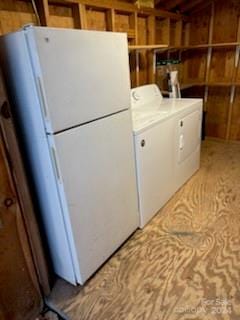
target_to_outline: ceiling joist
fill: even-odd
[[[170,10],[178,6],[184,2],[186,1],[184,0],[171,0],[169,1],[163,1],[159,2],[162,3],[160,4],[165,6],[163,7],[167,10]]]
[[[214,0],[207,0],[203,2],[202,2],[198,5],[194,7],[191,11],[191,14],[194,14],[204,9],[214,2]]]
[[[155,0],[155,8],[158,9],[164,9],[171,12],[175,12],[183,14],[188,14],[194,11],[200,7],[207,5],[205,4],[210,2],[207,0],[190,0],[192,1],[186,0]]]
[[[188,12],[192,9],[204,1],[200,0],[191,0],[193,1],[189,1],[185,3],[182,4],[184,5],[180,5],[180,12],[184,12],[182,13]]]

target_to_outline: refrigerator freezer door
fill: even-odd
[[[39,27],[37,28],[32,27],[25,30],[32,60],[36,78],[39,88],[39,92],[42,97],[44,108],[44,112],[46,120],[51,126],[47,126],[48,132],[58,132],[95,119],[129,108],[130,104],[130,90],[129,69],[127,39],[125,34],[108,32],[46,28]]]
[[[133,144],[132,140],[130,111],[127,110],[114,115],[58,134],[54,136],[58,170],[61,176],[59,182],[64,188],[67,203],[62,205],[69,212],[80,268],[81,284],[85,282],[99,267],[130,235],[139,226],[139,220],[137,206],[136,181],[135,174]]]

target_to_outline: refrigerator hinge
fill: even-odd
[[[26,30],[33,27],[33,25],[34,24],[30,23],[22,26],[22,30]]]

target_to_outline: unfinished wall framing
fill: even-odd
[[[207,136],[230,140],[240,140],[240,113],[239,109],[240,101],[240,68],[239,64],[240,42],[240,4],[236,0],[206,2],[196,13],[187,18],[181,15],[161,10],[138,8],[132,4],[114,0],[35,0],[37,8],[37,15],[33,8],[31,0],[0,0],[0,30],[1,34],[17,30],[24,24],[40,24],[45,26],[121,32],[127,32],[130,49],[129,54],[130,62],[132,87],[153,82],[161,83],[158,72],[155,67],[155,53],[160,52],[162,59],[172,58],[182,60],[179,69],[183,96],[198,96],[204,98],[204,108],[207,113],[206,130]],[[162,45],[169,48],[161,48]]]
[[[31,0],[0,0],[0,30],[1,34],[17,30],[25,24],[40,24],[44,26],[70,28],[74,28],[94,30],[123,32],[127,33],[129,45],[133,46],[138,45],[151,45],[156,44],[179,45],[182,34],[182,16],[162,10],[157,10],[148,8],[144,9],[139,9],[135,5],[119,1],[113,1],[107,0],[103,1],[97,0],[35,0],[38,15],[34,12]],[[153,52],[147,48],[144,50],[131,50],[130,57],[132,87],[154,81]],[[159,26],[163,36],[158,36],[158,30]]]
[[[185,48],[186,51],[182,55],[183,71],[183,85],[189,89],[183,91],[183,95],[187,97],[194,96],[196,85],[205,89],[199,91],[199,97],[204,98],[204,108],[207,113],[206,122],[206,132],[207,136],[228,140],[240,140],[240,113],[239,108],[240,104],[239,85],[240,87],[239,76],[240,30],[240,23],[239,19],[240,9],[240,3],[234,0],[226,1],[221,0],[212,2],[190,17],[188,24],[189,26],[189,38]]]
[[[170,22],[165,19],[157,22],[156,31],[157,31],[156,40],[158,43],[164,39],[169,45],[166,53],[161,53],[162,57],[176,59],[177,55],[181,59],[180,74],[179,76],[182,90],[182,95],[186,97],[200,97],[204,99],[204,109],[207,115],[206,120],[206,132],[207,136],[228,140],[240,140],[240,113],[239,109],[240,101],[239,89],[240,85],[240,69],[239,65],[240,43],[240,2],[233,0],[227,1],[222,0],[203,3],[196,13],[190,16],[188,20],[180,20],[178,23],[181,29],[181,33],[176,32],[174,33]],[[157,78],[156,83],[162,83]],[[160,21],[162,25],[160,28]]]

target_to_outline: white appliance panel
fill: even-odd
[[[194,107],[190,108],[187,112],[180,114],[176,117],[176,123],[174,144],[175,146],[175,152],[174,156],[176,160],[174,169],[175,173],[175,190],[177,190],[199,169],[200,165],[201,134],[202,112],[202,105],[199,104]]]
[[[199,169],[200,165],[200,152],[201,148],[200,144],[199,144],[194,151],[190,154],[188,158],[186,158],[184,162],[179,163],[175,163],[175,169],[174,167],[175,175],[175,190],[173,191],[177,191],[184,183],[186,183],[189,178],[194,175],[195,172]]]
[[[54,135],[58,170],[61,176],[59,182],[64,188],[75,241],[80,268],[81,284],[85,281],[123,242],[139,225],[139,217],[137,204],[136,181],[134,163],[133,141],[129,138],[131,134],[131,120],[130,111],[124,111],[109,117]]]
[[[131,91],[131,107],[134,108],[138,108],[142,107],[147,104],[150,109],[161,102],[163,98],[161,93],[157,85],[153,84],[148,84],[150,85],[146,85],[134,88]]]
[[[174,165],[174,146],[171,142],[173,141],[174,127],[174,122],[172,118],[167,121],[163,122],[159,125],[151,128],[140,134],[135,137],[135,146],[137,170],[137,175],[140,210],[140,227],[142,228],[168,200],[171,196],[174,188],[174,173],[173,169]]]
[[[53,135],[50,124],[53,118],[60,119],[64,125],[70,125],[67,118],[72,119],[72,123],[79,125],[79,109],[75,115],[71,104],[62,112],[56,107],[51,117],[49,113],[49,98],[52,94],[46,92],[45,81],[38,58],[34,32],[34,28],[27,27],[25,31],[21,31],[2,37],[1,42],[1,53],[2,63],[7,73],[15,110],[21,126],[28,153],[29,161],[37,192],[41,211],[55,272],[61,277],[74,284],[83,283],[109,256],[115,250],[122,244],[139,225],[139,216],[137,210],[136,180],[134,167],[133,146],[130,115],[128,111],[119,112],[114,115],[106,117],[101,113],[102,119]],[[129,73],[127,81],[124,74],[128,68],[127,49],[126,52],[126,66],[119,65],[123,72],[118,77],[123,79],[124,87],[108,88],[108,94],[112,104],[114,90],[114,103],[126,101],[128,108],[130,99],[129,84]],[[59,97],[55,100],[63,107],[63,103],[70,103],[63,94],[64,88],[60,86],[58,90]],[[89,209],[92,214],[81,216],[83,220],[79,218],[78,214],[82,204],[83,200],[83,209]],[[120,34],[115,36],[122,39],[118,43],[121,47],[128,47]],[[49,76],[52,81],[62,82],[57,78],[59,74]],[[95,97],[96,105],[101,109],[101,102]],[[115,112],[122,109],[115,105],[111,110]],[[85,190],[96,194],[90,197]],[[109,109],[106,105],[104,111],[109,114]],[[99,98],[107,99],[105,94]],[[57,65],[52,71],[57,71]],[[96,115],[99,110],[95,107]],[[83,156],[82,148],[86,151]],[[52,90],[56,91],[52,83]],[[106,88],[102,84],[103,92]],[[88,168],[91,162],[91,170]]]
[[[75,30],[34,27],[32,28],[27,28],[25,32],[32,56],[33,65],[44,109],[48,132],[57,132],[104,116],[110,114],[129,108],[130,104],[130,86],[128,52],[126,35],[119,33],[79,30]]]
[[[159,89],[154,85],[147,85],[132,89],[131,94],[131,103],[133,118],[133,127],[137,169],[137,175],[139,207],[141,220],[140,226],[143,227],[167,201],[193,174],[199,168],[200,162],[201,117],[202,111],[202,99],[162,99]],[[143,146],[140,145],[144,141]]]
[[[191,153],[195,151],[200,142],[200,131],[201,119],[200,110],[196,110],[198,111],[193,112],[182,118],[178,121],[179,133],[178,159],[178,163],[180,163],[186,159]]]
[[[58,189],[53,168],[51,155],[45,130],[39,102],[38,95],[30,62],[28,49],[26,45],[24,34],[20,32],[8,35],[1,39],[1,57],[7,78],[8,88],[14,104],[13,112],[20,124],[22,136],[24,140],[28,158],[29,172],[34,179],[34,185],[37,191],[39,205],[42,212],[42,219],[45,229],[52,260],[56,274],[75,285],[78,277],[78,268],[74,269],[74,247],[71,247],[72,237],[72,232],[66,228],[68,217],[63,215]]]

